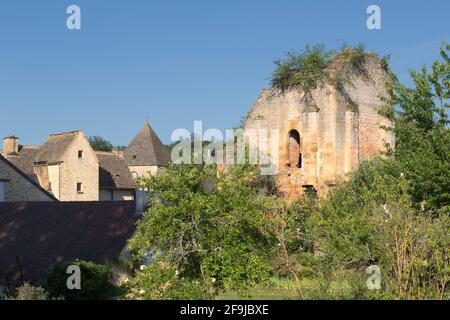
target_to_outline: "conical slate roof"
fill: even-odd
[[[167,166],[170,161],[170,152],[163,144],[147,121],[144,126],[127,148],[124,151],[124,158],[128,166]]]

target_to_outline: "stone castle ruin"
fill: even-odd
[[[391,124],[377,112],[383,104],[381,97],[386,96],[386,82],[389,77],[386,68],[376,54],[366,53],[359,66],[348,66],[345,56],[342,52],[333,57],[325,70],[334,80],[321,83],[308,93],[296,88],[281,90],[274,87],[264,89],[251,108],[244,123],[244,133],[261,129],[278,130],[278,159],[275,164],[279,189],[289,198],[300,196],[306,191],[319,191],[326,190],[358,165],[360,161],[372,155],[383,153],[387,144],[394,145],[393,133],[382,128]],[[268,150],[272,150],[270,137]]]

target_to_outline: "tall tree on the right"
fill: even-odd
[[[385,101],[387,102],[381,113],[393,122],[394,127],[387,130],[394,130],[396,138],[396,146],[390,150],[395,158],[399,162],[406,177],[412,183],[410,192],[415,205],[423,210],[428,209],[433,211],[450,212],[450,133],[449,129],[450,93],[450,44],[444,43],[440,51],[441,59],[434,62],[430,71],[424,67],[418,71],[410,71],[410,75],[413,82],[413,87],[408,87],[403,84],[392,74],[393,81],[387,84],[389,96]]]

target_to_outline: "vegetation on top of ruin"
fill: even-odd
[[[367,59],[371,57],[377,59],[384,70],[389,71],[389,57],[380,58],[376,53],[366,51],[363,43],[352,47],[344,44],[340,50],[327,50],[324,45],[318,44],[319,45],[307,46],[301,54],[294,51],[287,52],[285,58],[274,61],[276,68],[272,74],[271,83],[272,87],[283,92],[293,89],[297,89],[305,94],[305,96],[309,96],[313,90],[325,84],[329,84],[340,88],[345,84],[349,82],[352,75],[358,75],[367,78],[368,74],[366,67]]]

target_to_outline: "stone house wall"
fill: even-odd
[[[27,179],[18,173],[4,161],[0,161],[0,180],[3,184],[4,194],[4,201],[7,202],[37,201],[55,201],[52,199],[48,195]]]
[[[155,166],[129,166],[130,171],[133,175],[133,173],[137,173],[138,176],[148,176],[149,174],[152,175],[157,175],[162,169],[161,167]]]
[[[59,177],[60,175],[59,186],[60,193],[59,200],[62,201],[99,201],[99,166],[97,157],[90,146],[89,142],[83,133],[79,132],[78,136],[66,150],[63,157],[63,161],[59,166]],[[82,188],[81,192],[77,192],[77,183],[82,183]],[[81,158],[77,157],[80,150],[83,154]]]
[[[135,196],[134,195],[134,190],[121,190],[117,189],[113,190],[107,189],[100,189],[99,198],[100,201],[129,201],[133,201]],[[111,199],[111,192],[113,193],[112,196],[112,200]]]

